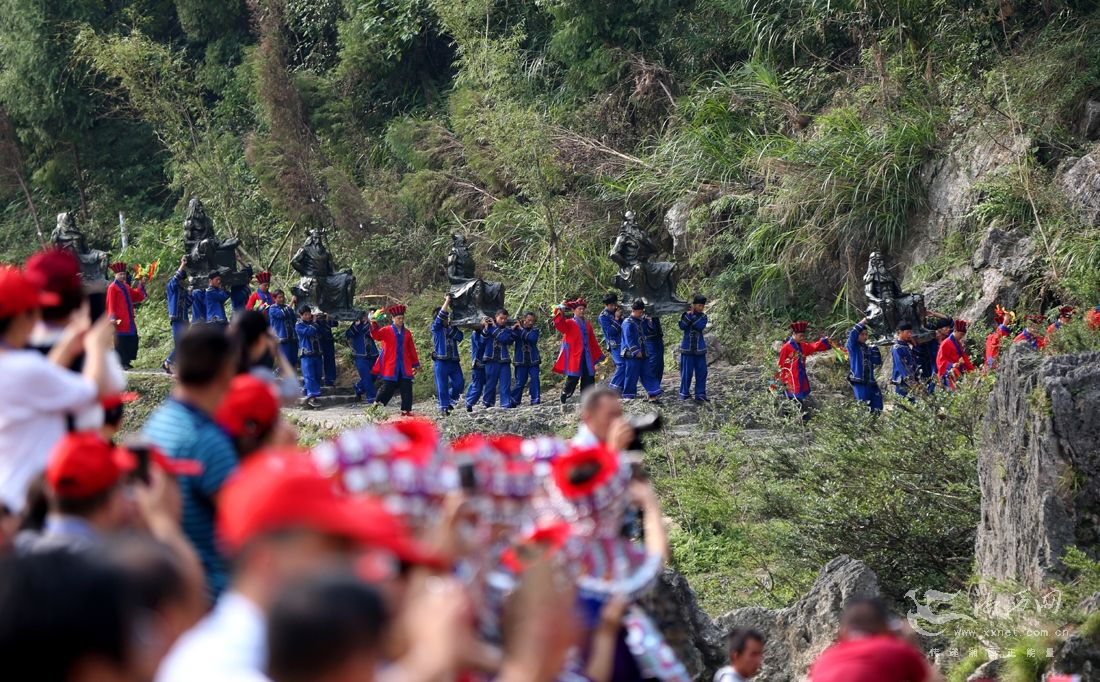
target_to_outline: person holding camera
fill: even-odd
[[[628,450],[635,439],[635,430],[628,420],[624,419],[624,414],[618,392],[610,387],[595,386],[583,391],[581,398],[580,423],[577,433],[572,440],[573,445],[582,446],[604,444],[618,451]]]

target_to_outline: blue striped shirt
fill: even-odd
[[[226,559],[217,549],[215,533],[215,499],[227,478],[236,470],[238,463],[236,452],[228,435],[204,412],[170,397],[148,419],[143,430],[144,435],[168,456],[174,458],[199,460],[205,468],[200,476],[180,476],[179,481],[183,505],[182,529],[197,551],[205,572],[208,591],[215,600],[228,584],[228,569]]]

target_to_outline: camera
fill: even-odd
[[[123,447],[134,455],[137,464],[131,475],[133,480],[147,486],[151,484],[150,470],[150,466],[152,443],[142,437],[141,436],[128,438],[124,441]]]
[[[644,415],[627,417],[627,422],[634,430],[634,438],[626,450],[632,451],[641,451],[645,449],[644,438],[644,434],[660,431],[663,427],[663,418],[660,412],[655,412]]]

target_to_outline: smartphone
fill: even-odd
[[[474,494],[478,492],[478,483],[476,474],[475,465],[471,462],[464,462],[458,466],[460,484],[464,492]]]
[[[151,484],[150,469],[151,450],[152,446],[149,442],[142,438],[130,438],[123,443],[123,447],[132,453],[138,462],[132,474],[133,480],[137,481],[147,486]]]

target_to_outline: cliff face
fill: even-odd
[[[979,464],[979,476],[982,495],[981,522],[976,539],[976,573],[983,577],[982,606],[996,616],[1011,609],[1008,595],[994,593],[994,583],[1010,581],[1041,592],[1047,580],[1060,574],[1059,559],[1068,547],[1075,545],[1096,559],[1100,552],[1100,352],[1044,358],[1017,344],[1004,358],[990,401]]]

